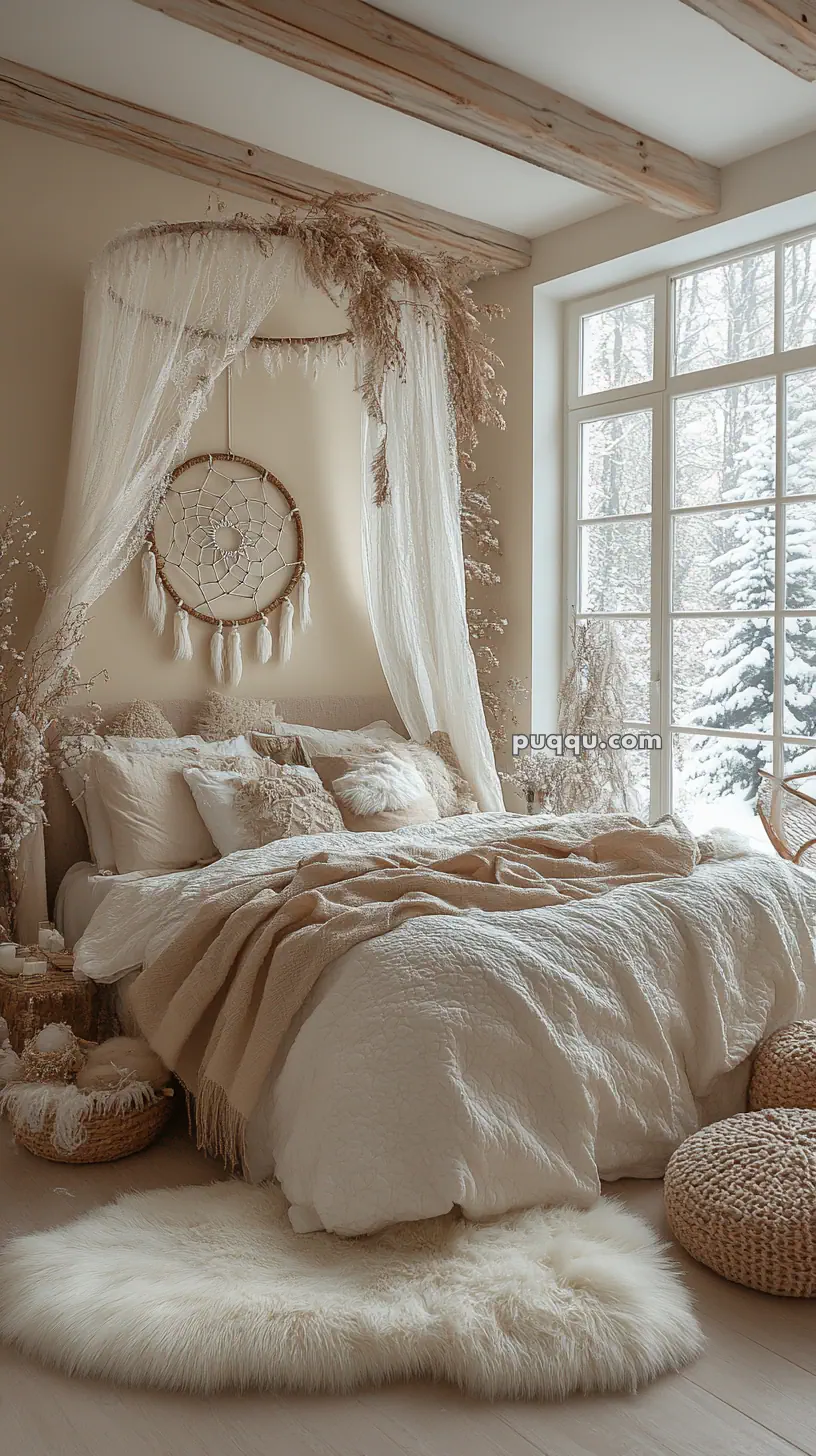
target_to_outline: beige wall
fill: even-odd
[[[46,566],[58,530],[68,453],[81,328],[83,290],[90,260],[120,229],[161,218],[181,220],[204,216],[210,198],[206,188],[123,159],[0,123],[0,276],[3,298],[0,337],[0,416],[5,451],[0,504],[21,495],[40,523]],[[360,559],[360,409],[351,368],[326,367],[317,383],[305,379],[294,364],[272,381],[258,363],[233,384],[233,449],[262,462],[288,486],[301,509],[312,588],[313,625],[285,667],[252,663],[249,630],[244,633],[245,672],[240,691],[249,695],[375,694],[386,691],[364,604]],[[110,678],[95,693],[104,702],[140,695],[167,698],[198,697],[208,684],[205,628],[191,621],[196,652],[193,664],[172,662],[170,629],[161,641],[152,634],[141,612],[139,570],[137,561],[95,606],[78,665],[87,676],[106,668]],[[327,299],[292,289],[280,302],[268,324],[271,334],[304,334],[343,329],[342,318]],[[192,436],[191,451],[225,448],[224,391],[220,387]],[[263,211],[241,199],[221,194],[228,209]]]

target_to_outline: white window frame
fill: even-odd
[[[816,346],[783,350],[784,294],[783,263],[785,247],[801,239],[816,239],[812,226],[707,258],[692,265],[571,302],[564,308],[564,350],[566,422],[565,450],[564,573],[567,606],[562,644],[562,672],[569,658],[571,619],[578,609],[580,451],[581,425],[590,420],[649,408],[653,411],[651,613],[612,613],[580,614],[614,620],[632,616],[651,619],[650,723],[626,723],[627,729],[659,733],[664,747],[651,753],[651,817],[670,812],[672,792],[672,736],[679,733],[773,743],[773,773],[783,773],[784,745],[816,742],[783,733],[784,691],[784,637],[786,617],[816,616],[816,610],[788,609],[785,604],[785,562],[784,505],[802,501],[816,501],[816,494],[785,495],[785,451],[784,376],[816,368]],[[774,619],[774,733],[697,728],[672,723],[671,624],[674,617],[738,617],[721,609],[694,613],[673,612],[670,595],[672,517],[700,512],[718,507],[674,507],[671,502],[673,401],[678,397],[767,377],[777,383],[775,496],[738,502],[739,506],[775,505],[776,578],[774,607],[766,614]],[[672,374],[674,281],[711,267],[771,250],[775,252],[774,352],[753,359],[682,374]],[[648,296],[655,298],[654,375],[649,382],[583,396],[580,391],[582,318]]]

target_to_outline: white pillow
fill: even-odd
[[[308,753],[315,756],[343,756],[361,747],[378,747],[387,742],[407,742],[387,722],[379,720],[359,730],[334,730],[284,722],[275,723],[274,733],[254,735],[260,737],[296,736],[301,739]]]
[[[183,737],[167,739],[87,736],[76,741],[74,748],[80,754],[71,765],[63,768],[61,774],[66,788],[83,821],[93,861],[100,870],[114,872],[117,866],[109,819],[92,768],[94,756],[112,749],[121,753],[162,755],[184,753],[199,755],[214,754],[233,757],[255,756],[248,738],[242,736],[219,742],[210,742],[197,735],[188,735]]]
[[[170,754],[187,751],[233,757],[255,756],[247,736],[238,736],[227,740],[215,741],[207,740],[198,735],[188,735],[180,737],[164,739],[123,737],[110,735],[105,737],[105,746],[121,753],[153,753]]]
[[[174,754],[119,753],[113,749],[92,756],[90,777],[99,793],[108,819],[116,869],[121,874],[140,872],[150,875],[159,875],[210,861],[215,857],[215,847],[184,780],[182,770],[195,755],[190,751]]]
[[[335,798],[357,815],[368,816],[390,811],[403,810],[428,794],[425,783],[413,765],[386,751],[380,757],[352,769],[332,781],[331,789]]]
[[[235,789],[244,777],[240,772],[221,770],[196,764],[184,766],[183,774],[198,811],[220,854],[225,856],[240,850],[256,847],[256,841],[238,813],[235,801]],[[280,766],[280,772],[305,778],[322,790],[321,780],[313,769],[292,765]]]

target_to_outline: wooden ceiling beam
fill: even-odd
[[[340,192],[358,194],[368,192],[365,184],[318,169],[199,126],[41,73],[0,57],[0,118],[69,140],[91,146],[209,185],[268,203],[306,203]],[[376,217],[394,240],[422,251],[443,251],[474,260],[474,273],[517,269],[529,265],[531,253],[530,239],[392,194],[376,193],[353,210]]]
[[[720,205],[719,171],[514,71],[478,57],[445,40],[359,0],[139,0],[144,5],[354,93],[623,200],[641,203],[659,212],[681,218],[715,213]],[[497,24],[502,22],[501,5],[496,10]]]
[[[816,4],[811,0],[682,0],[691,8],[720,24],[732,34],[794,74],[809,81],[816,79]]]

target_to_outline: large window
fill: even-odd
[[[788,239],[568,308],[568,443],[567,576],[570,602],[579,616],[614,620],[629,671],[627,727],[661,734],[663,748],[633,756],[644,810],[655,816],[673,808],[698,828],[726,821],[739,828],[752,826],[761,768],[788,773],[816,767],[816,236]]]

